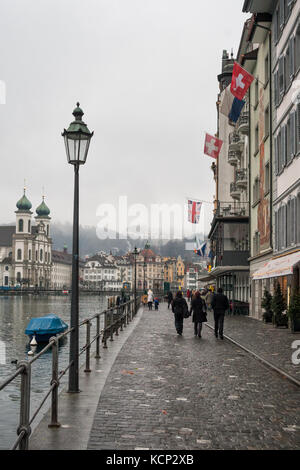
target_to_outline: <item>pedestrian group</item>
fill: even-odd
[[[171,304],[174,317],[177,334],[181,336],[183,332],[183,324],[184,318],[187,318],[192,315],[192,321],[194,324],[194,335],[201,338],[202,328],[202,324],[207,321],[207,311],[212,309],[214,313],[215,329],[215,337],[223,340],[224,317],[226,312],[229,308],[229,301],[226,295],[223,294],[223,289],[219,287],[216,294],[208,290],[194,291],[187,290],[187,297],[190,304],[190,310],[186,301],[183,297],[182,292],[178,291],[174,300],[171,292],[168,293],[168,309]]]
[[[207,312],[213,310],[214,316],[215,327],[214,329],[216,338],[224,339],[223,334],[225,313],[229,308],[229,301],[226,295],[223,294],[223,288],[218,288],[217,293],[213,293],[212,291],[203,289],[200,291],[195,291],[187,290],[187,297],[190,307],[183,296],[182,291],[178,291],[174,299],[171,291],[169,291],[167,295],[168,309],[171,307],[174,314],[176,333],[181,336],[183,332],[183,324],[184,318],[189,318],[192,314],[192,321],[194,324],[194,335],[201,338],[202,328],[202,324],[207,321]],[[150,288],[147,293],[148,307],[149,311],[152,310],[153,302],[156,310],[158,310],[159,301],[157,297],[154,298],[154,294]]]

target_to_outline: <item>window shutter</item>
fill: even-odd
[[[285,83],[284,76],[284,56],[281,56],[279,60],[279,92],[281,96],[284,92],[285,85],[283,84]]]
[[[289,115],[286,128],[286,157],[287,165],[291,160],[291,115]]]
[[[278,106],[279,100],[279,89],[278,74],[278,70],[277,70],[274,75],[274,93],[275,105]]]
[[[300,243],[300,194],[299,192],[297,196],[296,213],[296,224],[297,230],[296,228],[297,234],[297,243]]]
[[[276,211],[275,214],[275,250],[278,251],[278,211]]]
[[[278,142],[278,138],[276,135],[274,138],[274,152],[275,168],[275,173],[277,176],[278,172],[278,147],[277,149]]]
[[[287,127],[285,124],[282,128],[282,167],[283,169],[286,165],[287,161],[287,144],[286,146],[287,139]]]
[[[290,117],[291,120],[290,125],[290,142],[291,158],[293,158],[296,152],[296,141],[295,137],[296,131],[296,114],[297,113],[293,112]]]
[[[284,209],[283,205],[280,209],[280,218],[279,222],[280,236],[280,249],[283,249],[284,247],[284,232],[283,227],[284,218],[283,220],[284,213]]]
[[[286,50],[286,53],[284,57],[284,73],[285,85],[285,89],[287,89],[290,83],[290,46],[289,44]]]
[[[287,245],[287,205],[284,205],[283,208],[283,247],[284,249]]]
[[[295,69],[295,39],[293,36],[290,40],[289,47],[289,67],[290,81],[291,81],[294,75]]]
[[[296,148],[296,152],[297,154],[300,150],[300,103],[298,103],[297,107],[297,111],[296,134],[296,141],[297,143]]]
[[[278,38],[278,28],[277,30],[278,22],[278,9],[277,9],[274,15],[273,28],[273,36],[274,42],[276,45]]]
[[[291,201],[291,240],[291,244],[295,244],[296,232],[296,198],[294,197]]]
[[[293,6],[295,0],[287,0],[288,12],[290,12],[292,10]]]
[[[286,234],[286,245],[287,247],[290,246],[291,242],[291,228],[292,230],[291,223],[291,200],[289,200],[286,207],[286,225],[287,229]]]
[[[280,0],[279,13],[279,17],[280,29],[282,30],[284,26],[284,20],[285,6],[285,2],[284,0]]]
[[[280,128],[277,138],[278,143],[277,147],[278,157],[278,173],[280,173],[282,165],[282,144],[281,146],[282,138],[282,129]]]

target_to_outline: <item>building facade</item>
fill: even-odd
[[[218,129],[217,136],[223,143],[217,162],[212,165],[216,187],[216,197],[214,203],[214,215],[209,235],[211,250],[211,272],[198,278],[203,282],[210,282],[214,279],[216,287],[222,287],[226,295],[233,301],[233,305],[243,302],[248,302],[249,298],[249,214],[248,191],[249,184],[248,159],[249,108],[246,104],[239,120],[235,125],[221,112],[231,83],[234,60],[227,52],[223,50],[222,65],[222,71],[218,78],[220,91],[217,102],[218,119],[217,124]]]
[[[267,250],[267,241],[270,245],[271,256],[261,257],[261,261],[251,268],[252,315],[258,318],[262,317],[261,300],[265,289],[272,293],[277,282],[279,282],[288,305],[292,289],[299,288],[300,238],[300,123],[299,95],[300,45],[300,0],[282,0],[270,2],[266,0],[258,1],[244,1],[244,11],[253,13],[253,40],[260,38],[260,50],[258,54],[260,70],[263,74],[263,64],[265,60],[265,87],[259,86],[259,109],[265,109],[263,123],[264,132],[259,132],[259,144],[264,134],[264,148],[259,152],[260,160],[264,157],[260,165],[264,178],[260,183],[260,200],[265,191],[262,210],[267,215],[258,228],[258,239],[253,249]],[[270,173],[270,191],[266,194],[268,179]],[[267,110],[271,115],[269,128],[268,129]],[[267,95],[271,96],[269,106],[266,108]],[[263,34],[261,26],[268,27]],[[252,140],[256,141],[255,131]],[[268,86],[270,92],[265,96]],[[263,238],[259,232],[263,229]],[[270,68],[268,73],[267,60]],[[251,224],[255,223],[251,217]]]
[[[36,209],[36,214],[33,219],[32,205],[25,193],[24,188],[24,194],[17,203],[16,218],[16,226],[0,226],[0,281],[3,287],[10,287],[17,286],[25,288],[29,287],[49,289],[57,289],[63,288],[68,289],[71,287],[72,265],[72,256],[66,252],[65,248],[63,252],[52,250],[51,225],[50,210],[43,199],[41,203]],[[80,271],[82,267],[80,263]]]
[[[83,278],[85,286],[91,289],[107,290],[120,291],[123,285],[121,279],[121,272],[119,268],[114,261],[111,261],[107,256],[101,255],[94,255],[86,260],[84,268],[84,274]]]

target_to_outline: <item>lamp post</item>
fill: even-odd
[[[93,135],[82,120],[83,112],[78,103],[72,114],[75,119],[70,125],[68,129],[64,129],[62,135],[64,139],[68,163],[74,165],[74,197],[73,220],[73,235],[72,258],[72,283],[71,306],[71,326],[72,330],[70,336],[70,351],[69,355],[71,364],[69,372],[69,383],[68,392],[75,393],[79,392],[79,307],[79,238],[79,167],[86,162],[90,141]]]
[[[135,278],[134,283],[134,299],[135,313],[136,311],[136,292],[137,294],[136,289],[136,259],[138,252],[137,248],[135,247],[133,252],[134,256],[134,267],[135,271],[134,271],[135,273],[134,280]]]
[[[146,266],[146,262],[145,260],[143,265],[144,271],[144,285],[143,286],[145,291],[146,287],[145,275],[147,264]]]

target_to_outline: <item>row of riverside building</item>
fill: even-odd
[[[277,281],[280,285],[288,304],[293,288],[299,288],[300,239],[300,6],[300,0],[244,0],[243,12],[252,14],[244,25],[236,58],[223,51],[221,72],[218,76],[219,92],[217,99],[217,137],[224,141],[218,160],[212,166],[216,188],[213,219],[209,236],[211,244],[211,272],[201,279],[222,288],[235,305],[242,303],[248,304],[250,316],[262,319],[261,301],[265,288],[272,294]],[[255,77],[245,97],[246,103],[237,124],[233,123],[219,111],[226,95],[225,89],[230,85],[235,61]]]
[[[17,210],[15,211],[16,221],[14,225],[0,225],[0,287],[7,289],[17,287],[61,290],[59,289],[70,289],[72,281],[72,256],[65,245],[63,251],[54,250],[51,234],[51,223],[50,210],[43,199],[41,203],[36,209],[36,214],[33,219],[32,205],[25,193],[25,188],[24,193],[16,204]],[[180,256],[174,257],[164,257],[154,252],[147,242],[143,250],[138,250],[136,258],[136,286],[139,291],[150,288],[156,291],[164,290],[166,282],[171,290],[182,289],[195,289],[199,287],[198,277],[201,267],[190,263],[185,263]],[[81,288],[112,291],[119,291],[126,283],[129,289],[133,289],[135,284],[135,260],[133,252],[120,256],[100,252],[92,256],[87,256],[79,261],[79,283]]]

